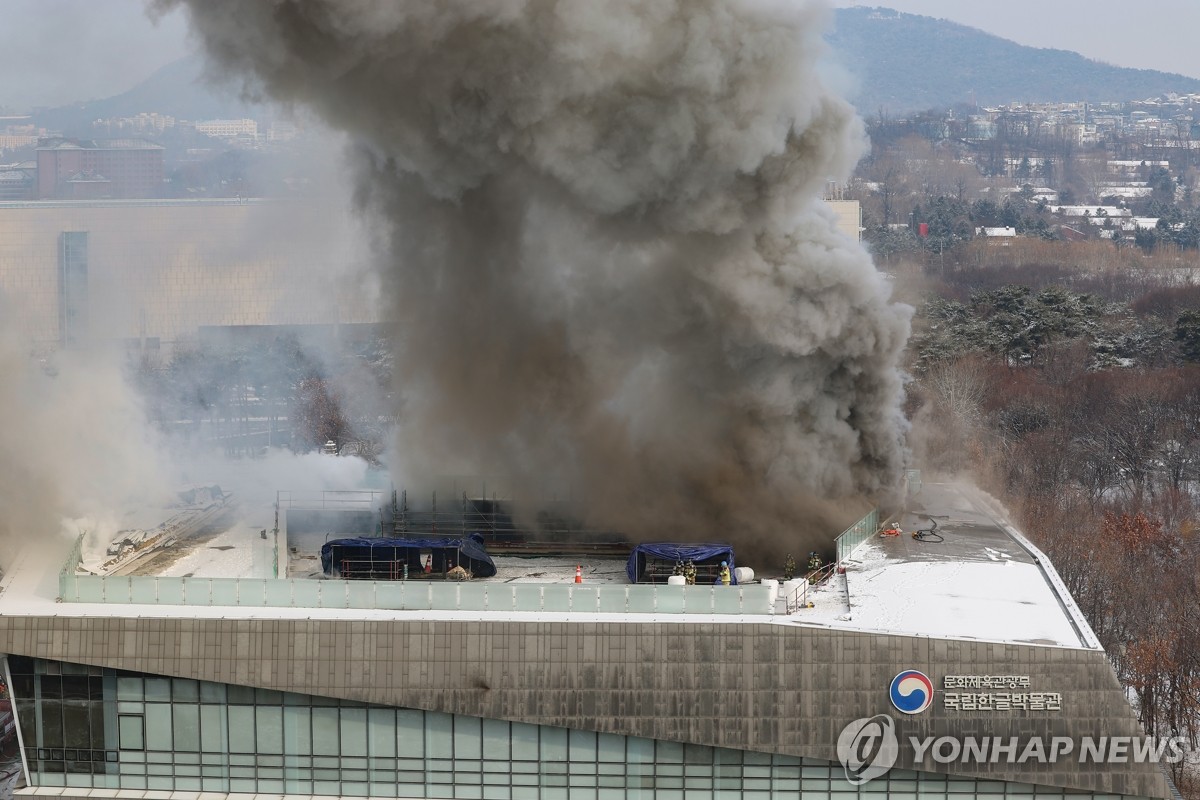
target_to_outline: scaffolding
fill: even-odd
[[[526,517],[517,514],[515,499],[496,490],[489,492],[486,480],[479,480],[477,486],[468,488],[462,479],[454,479],[450,486],[422,493],[419,500],[406,489],[393,489],[388,514],[381,527],[397,538],[417,536],[464,536],[475,534],[480,535],[489,551],[534,555],[553,553],[561,555],[627,554],[632,546],[617,532],[588,526],[579,521],[573,510],[577,506],[569,497],[548,499],[528,505],[539,510]]]

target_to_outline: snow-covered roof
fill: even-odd
[[[25,616],[281,619],[487,619],[523,621],[725,623],[752,622],[880,632],[924,637],[1022,643],[1075,648],[1098,648],[1095,638],[1047,560],[1008,523],[1000,505],[966,483],[926,483],[900,518],[905,533],[897,537],[872,536],[845,562],[846,571],[810,593],[814,608],[789,608],[784,600],[745,602],[740,612],[663,613],[661,601],[652,613],[629,612],[484,610],[465,606],[440,610],[318,604],[297,601],[277,606],[261,602],[179,605],[171,601],[109,602],[58,602],[58,573],[72,546],[68,538],[40,542],[11,565],[0,588],[0,615]],[[185,576],[221,575],[226,580],[243,579],[262,596],[262,581],[270,582],[270,541],[261,534],[259,517],[248,511],[233,525],[207,530],[190,548],[164,554],[156,574],[169,583]],[[593,593],[607,585],[620,591],[622,564],[617,560],[560,558],[540,560],[513,559],[491,580],[509,592],[511,584],[565,584],[573,582],[574,564],[586,561],[584,579]],[[917,527],[930,527],[934,519],[940,542],[920,542],[910,535]],[[295,585],[316,585],[303,570],[290,570]],[[339,587],[322,583],[332,594]]]
[[[812,595],[814,608],[800,615],[799,622],[845,628],[957,639],[961,638],[1080,647],[1100,646],[1047,559],[1008,522],[1000,505],[974,487],[960,483],[926,484],[899,519],[904,532],[896,537],[875,536],[862,545],[847,562],[843,582],[836,581]],[[933,527],[938,541],[919,541],[910,534],[917,529]]]
[[[1066,216],[1114,217],[1125,216],[1132,216],[1132,212],[1128,209],[1117,206],[1087,205],[1060,205],[1051,207],[1051,211]]]

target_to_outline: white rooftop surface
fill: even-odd
[[[1096,640],[1045,558],[1004,519],[1003,511],[990,497],[965,484],[925,484],[920,494],[911,500],[909,511],[898,516],[903,532],[899,537],[874,536],[855,551],[843,574],[809,595],[815,607],[798,614],[800,622],[868,631],[883,631],[946,638],[963,638],[1092,648]],[[944,542],[921,542],[910,535],[918,528],[929,528],[931,519],[937,522],[936,532]]]
[[[104,616],[213,619],[484,620],[585,622],[762,623],[821,627],[921,636],[1071,647],[1098,647],[1095,638],[1044,558],[1006,521],[1002,507],[970,485],[927,483],[901,517],[904,535],[885,539],[874,535],[855,552],[844,573],[808,593],[815,605],[787,615],[781,606],[775,615],[450,611],[244,606],[188,606],[57,602],[58,571],[71,545],[66,539],[44,540],[13,562],[0,587],[0,614],[73,617]],[[177,543],[158,562],[160,576],[262,577],[269,558],[265,540],[244,523],[219,533]],[[573,584],[575,564],[582,562],[584,585],[625,585],[624,559],[528,558],[497,556],[498,575],[486,582]],[[919,543],[909,534],[918,527],[927,527],[936,518],[944,543]],[[303,577],[307,570],[292,570],[293,577]]]

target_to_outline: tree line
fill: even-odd
[[[1183,736],[1200,745],[1200,585],[1195,568],[1200,561],[1197,491],[1200,487],[1200,288],[1169,272],[1136,281],[1048,263],[1026,265],[1019,274],[958,264],[929,285],[912,342],[909,412],[914,421],[914,446],[919,462],[949,472],[968,471],[1009,506],[1020,525],[1050,557],[1105,648],[1123,685],[1127,686],[1148,735]],[[1191,776],[1180,769],[1175,777],[1189,794],[1195,789]]]

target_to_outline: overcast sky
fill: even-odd
[[[60,106],[76,101],[106,97],[129,89],[160,67],[187,54],[191,48],[187,38],[185,20],[180,12],[172,13],[155,25],[148,17],[142,0],[0,0],[0,106],[23,111],[35,106]]]
[[[4,33],[0,54],[0,107],[22,110],[35,106],[54,106],[112,95],[130,88],[160,67],[191,51],[182,14],[176,11],[155,24],[146,17],[142,0],[0,0],[0,32]],[[832,0],[837,6],[878,5],[963,23],[1027,45],[1073,50],[1086,56],[1122,66],[1160,69],[1200,78],[1200,48],[1195,44],[1200,26],[1200,0],[1144,0],[1138,4],[1125,0],[896,0],[864,3],[859,0]]]

